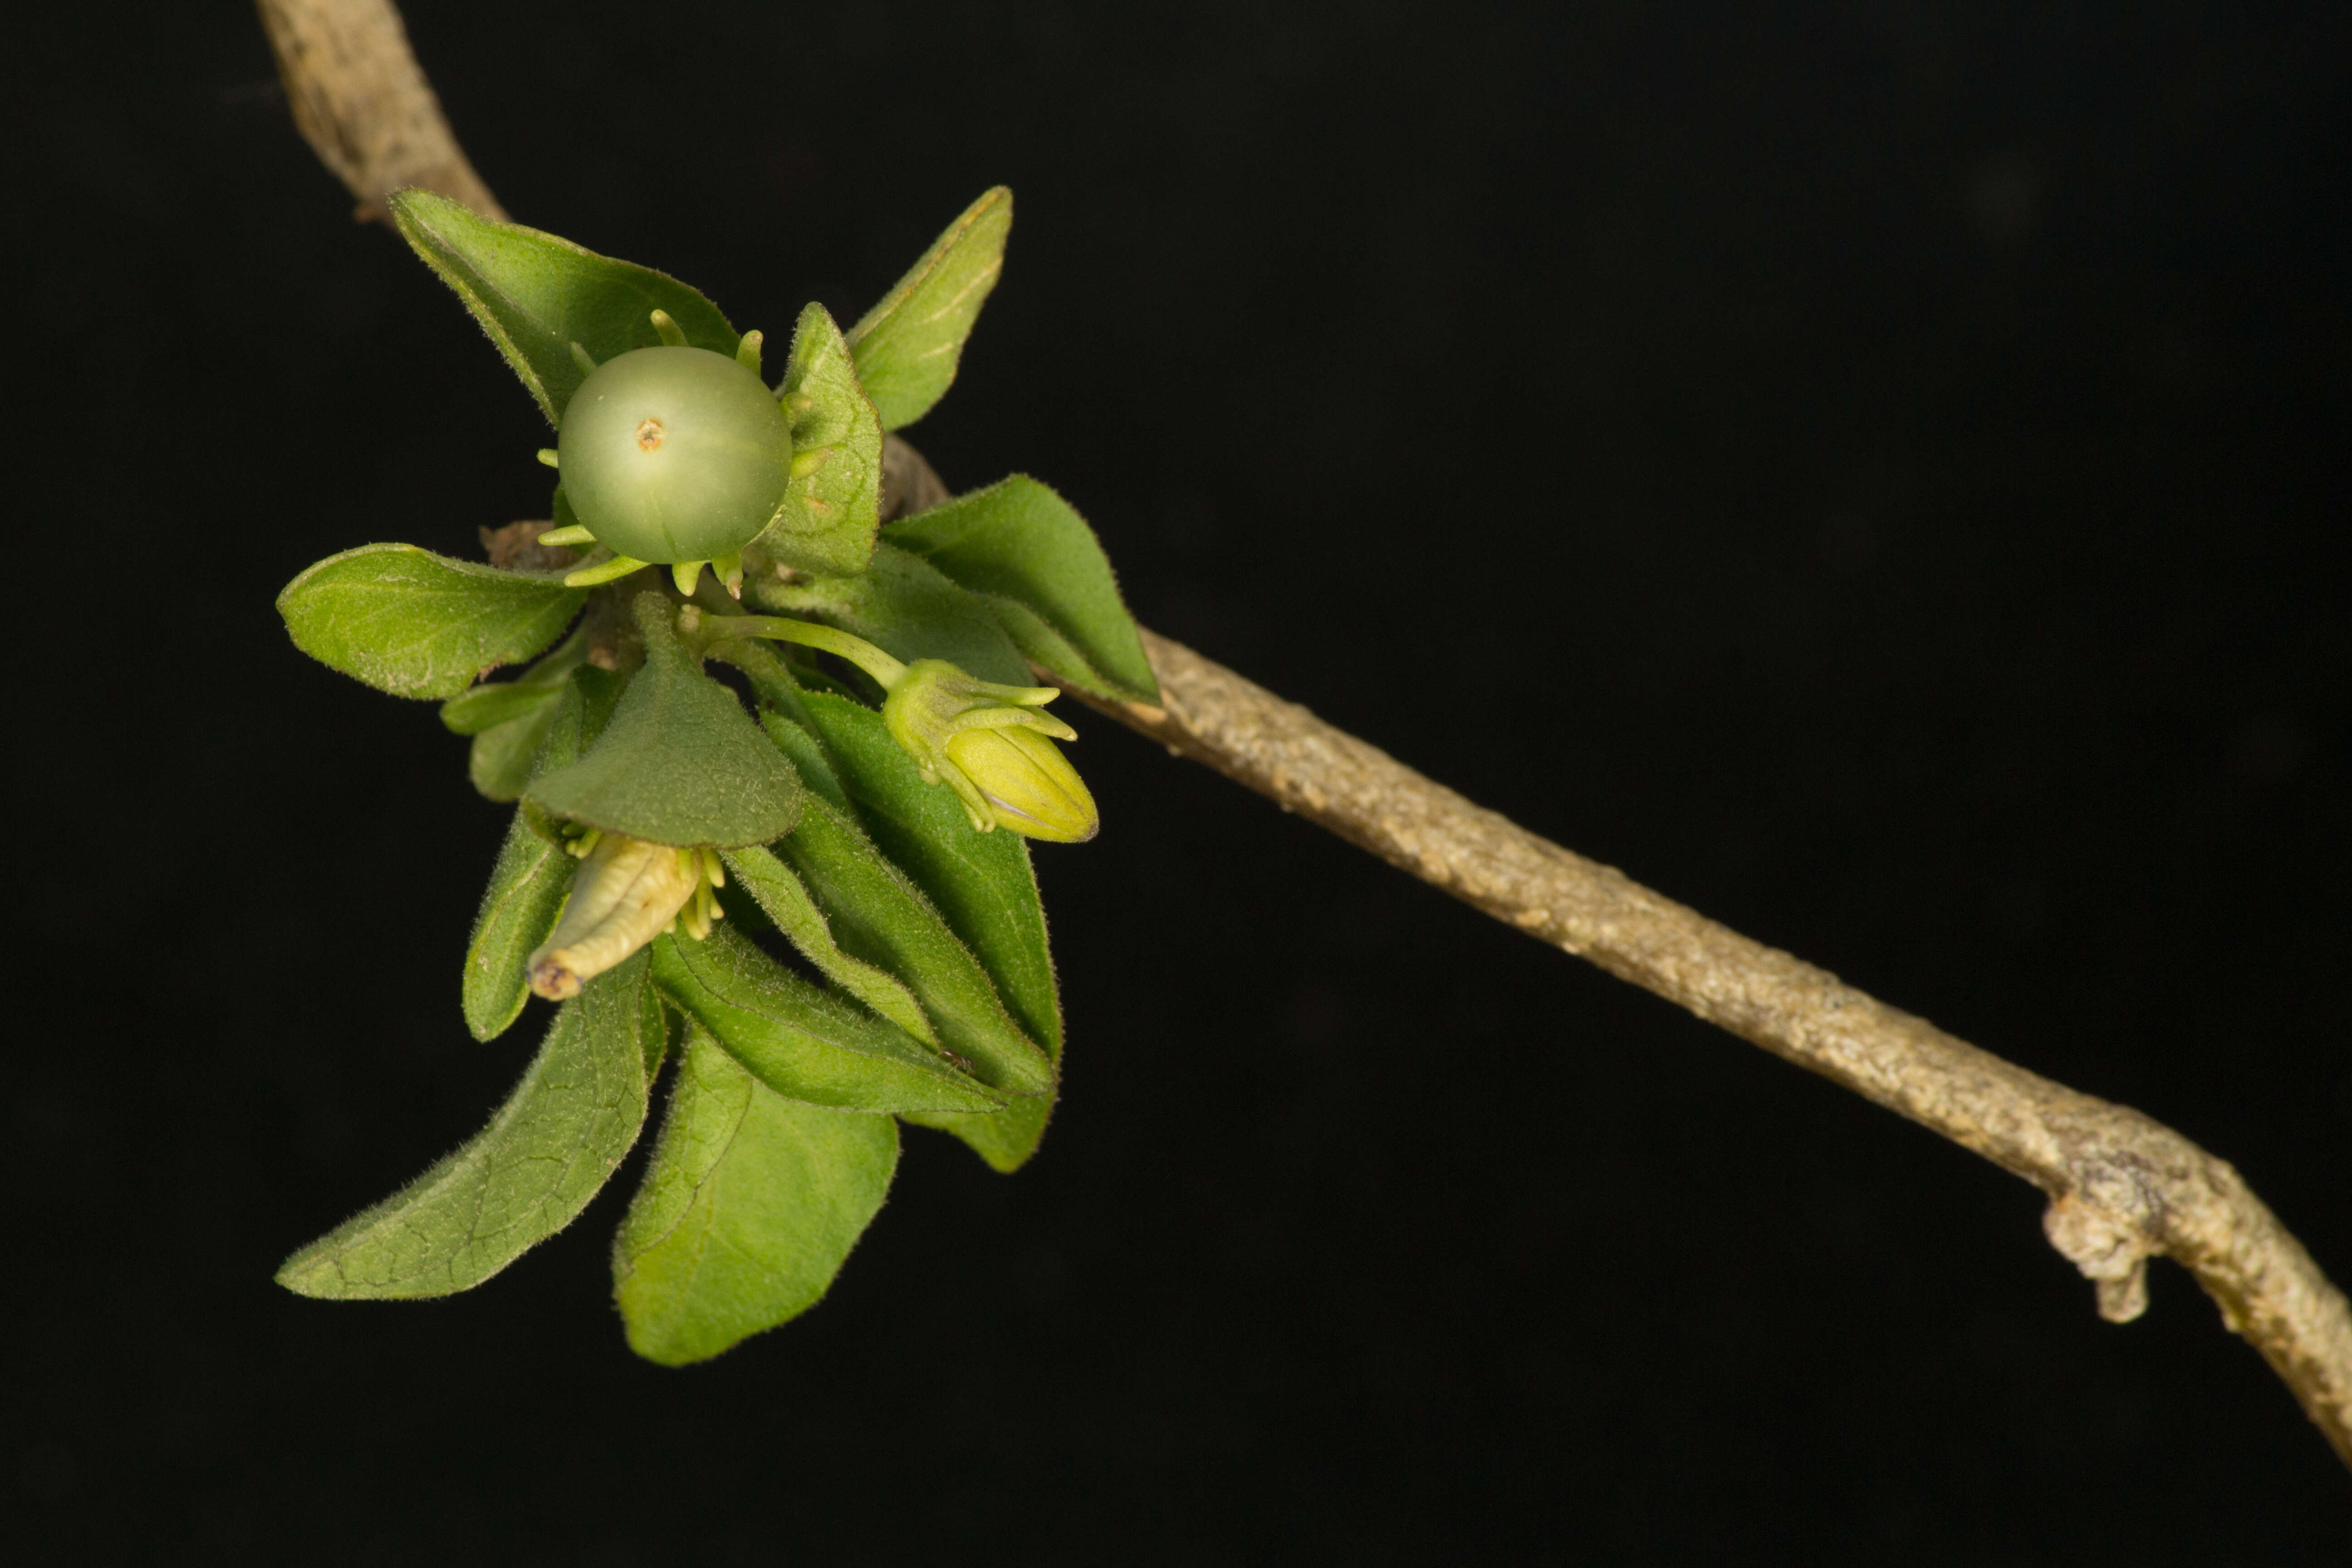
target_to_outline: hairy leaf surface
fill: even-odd
[[[1027,686],[1034,680],[1025,657],[983,601],[920,558],[885,541],[877,544],[868,571],[857,576],[814,577],[794,584],[760,582],[746,589],[761,605],[781,612],[818,617],[877,645],[902,660],[945,658],[981,680]]]
[[[386,543],[362,546],[321,560],[296,577],[279,595],[276,605],[296,645],[315,658],[378,689],[407,698],[445,699],[456,697],[489,668],[530,658],[551,645],[578,612],[587,590],[565,588],[559,576],[513,573],[438,555],[412,545]]]
[[[656,980],[670,1002],[699,1024],[770,1088],[790,1099],[866,1112],[913,1109],[992,1111],[1004,1101],[1002,1094],[958,1070],[943,1055],[889,1023],[804,981],[722,922],[700,942],[665,934],[650,947]]]
[[[887,535],[892,544],[923,557],[956,583],[998,600],[998,616],[1029,660],[1106,697],[1157,703],[1158,689],[1132,617],[1120,596],[1109,562],[1089,525],[1056,492],[1034,479],[1018,475],[890,524]]]
[[[907,873],[891,862],[854,822],[826,803],[813,801],[801,826],[781,848],[826,912],[834,936],[848,952],[896,975],[915,993],[946,1047],[971,1063],[975,1076],[1013,1095],[1035,1096],[1050,1090],[1053,1081],[1052,1058],[1023,1032],[1002,1003],[986,971]]]
[[[1042,905],[1026,841],[1009,832],[977,833],[949,788],[925,784],[873,710],[828,694],[807,693],[808,710],[873,842],[920,886],[954,931],[985,966],[998,994],[1024,1031],[1059,1062],[1063,1034],[1058,996]],[[1014,1100],[1003,1114],[990,1118],[915,1115],[907,1120],[952,1131],[999,1170],[1013,1170],[1033,1153],[1052,1110],[1052,1096]]]
[[[834,940],[828,921],[799,877],[766,848],[753,847],[726,853],[724,858],[733,881],[746,891],[797,951],[828,980],[876,1013],[928,1045],[938,1046],[937,1034],[910,990],[889,973],[845,952]]]
[[[897,1125],[890,1117],[832,1110],[788,1100],[768,1089],[698,1026],[691,1029],[653,1161],[616,1238],[614,1256],[616,1297],[633,1350],[659,1364],[680,1365],[707,1359],[808,1309],[823,1295],[885,1199],[898,1157]]]
[[[669,845],[736,847],[768,842],[792,830],[800,815],[803,792],[789,761],[761,732],[730,691],[708,677],[674,634],[671,603],[657,593],[639,594],[632,607],[645,640],[646,663],[630,679],[600,737],[575,763],[543,773],[530,785],[524,798],[543,812],[637,839]]]
[[[301,1295],[328,1298],[418,1298],[450,1294],[478,1285],[572,1220],[603,1185],[633,1144],[647,1111],[648,1064],[659,1059],[660,1009],[646,1005],[648,963],[642,953],[596,979],[559,1011],[536,1059],[486,1130],[394,1197],[361,1214],[290,1258],[278,1274],[278,1283]]]
[[[589,637],[584,624],[514,681],[476,686],[444,704],[440,717],[454,732],[474,736],[468,761],[469,778],[478,791],[494,801],[516,799],[530,781],[535,757],[552,721],[557,705],[586,656]]]
[[[461,996],[467,1025],[476,1040],[488,1042],[504,1032],[522,1012],[529,994],[524,960],[553,931],[572,885],[577,861],[532,828],[520,809],[514,816],[494,867],[466,953]]]
[[[804,309],[796,327],[787,374],[779,396],[791,430],[794,468],[781,510],[756,542],[771,556],[800,571],[836,575],[863,572],[872,552],[879,514],[883,433],[875,407],[861,387],[846,343],[829,313],[814,302]]]
[[[1013,214],[1013,193],[1000,185],[984,194],[956,219],[899,282],[847,333],[858,375],[887,431],[911,424],[929,409],[953,383],[962,347],[984,301],[999,278]]]
[[[654,309],[665,310],[685,332],[688,344],[732,357],[740,340],[716,306],[689,286],[649,268],[604,257],[554,235],[485,218],[455,201],[422,190],[408,190],[390,199],[394,222],[422,259],[454,289],[540,404],[551,425],[560,424],[563,407],[586,376],[570,350],[577,342],[598,364],[632,349],[656,346],[661,341],[649,319]]]

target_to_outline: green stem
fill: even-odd
[[[855,664],[887,689],[893,689],[906,673],[907,665],[873,644],[835,627],[779,616],[705,615],[696,633],[706,644],[728,638],[755,637],[791,642],[836,655]]]

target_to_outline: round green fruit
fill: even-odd
[[[595,370],[574,394],[562,418],[557,458],[564,493],[582,524],[618,554],[656,563],[709,560],[739,550],[761,532],[780,507],[790,477],[791,437],[783,412],[757,375],[730,357],[691,347],[653,347],[624,353]]]

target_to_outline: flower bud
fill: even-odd
[[[583,862],[556,930],[525,962],[530,988],[542,997],[559,1001],[576,995],[587,980],[617,965],[685,916],[692,935],[704,936],[719,910],[709,889],[723,875],[715,851],[657,845],[613,834],[599,834]]]
[[[975,829],[985,832],[1000,826],[1027,837],[1056,842],[1078,842],[1092,838],[1099,826],[1098,810],[1077,773],[1047,737],[1075,741],[1076,733],[1061,721],[1036,710],[1060,694],[1055,688],[1021,688],[980,681],[943,660],[915,661],[891,687],[882,712],[887,729],[914,760],[925,782],[949,784],[961,801]]]
[[[950,735],[945,742],[946,758],[982,795],[994,824],[1030,837],[1062,843],[1083,842],[1095,837],[1100,825],[1097,808],[1081,777],[1057,746],[1036,730],[1022,727],[968,730]]]

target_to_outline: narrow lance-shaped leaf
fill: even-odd
[[[984,194],[956,219],[899,282],[848,333],[859,378],[877,407],[884,431],[899,428],[921,417],[952,384],[965,340],[1000,274],[1013,213],[1012,192],[1001,185]]]
[[[639,594],[632,608],[645,639],[646,663],[630,680],[603,733],[576,763],[541,774],[529,787],[524,798],[541,812],[634,838],[667,845],[734,847],[768,842],[790,831],[799,816],[803,794],[790,763],[767,739],[729,690],[707,676],[676,637],[671,602],[657,593]]]
[[[827,919],[797,875],[764,848],[754,847],[726,853],[724,858],[733,882],[746,891],[801,955],[831,982],[868,1008],[928,1045],[938,1046],[938,1037],[911,991],[895,977],[843,952],[834,939]]]
[[[891,1024],[805,982],[722,922],[700,942],[664,934],[650,948],[655,979],[671,1003],[704,1027],[770,1088],[790,1099],[861,1111],[941,1109],[988,1112],[1003,1103],[1003,1095],[958,1070],[943,1055]]]
[[[714,304],[694,289],[655,270],[598,255],[565,239],[517,225],[492,222],[446,197],[410,189],[391,198],[394,222],[419,256],[455,290],[529,389],[551,424],[559,424],[567,401],[587,375],[571,351],[575,342],[599,364],[623,353],[661,342],[650,315],[660,309],[684,331],[686,344],[732,356],[740,340]]]
[[[395,696],[425,699],[455,698],[490,668],[531,658],[555,641],[578,611],[587,591],[564,587],[559,576],[509,572],[441,556],[409,544],[369,544],[329,557],[305,570],[282,591],[276,604],[297,647],[331,667]]]
[[[813,800],[801,826],[781,848],[827,913],[834,937],[850,952],[897,975],[915,993],[946,1047],[971,1063],[975,1075],[1012,1094],[1034,1096],[1051,1089],[1052,1059],[1011,1019],[980,963],[952,932],[919,887],[878,851],[856,824],[826,803]]]
[[[786,614],[818,617],[874,643],[900,659],[943,658],[981,680],[1026,686],[1033,681],[1027,659],[982,598],[959,585],[929,563],[886,542],[877,544],[868,571],[856,576],[814,577],[791,584],[763,581],[747,584],[747,593],[762,606]]]
[[[473,1037],[486,1042],[502,1033],[519,1017],[529,994],[526,958],[555,928],[574,877],[576,863],[551,837],[535,828],[527,811],[517,810],[500,850],[467,950],[461,994],[464,1015]],[[593,669],[588,683],[563,685],[540,726],[544,742],[524,775],[570,765],[600,728],[610,703],[595,700],[613,678]]]
[[[873,842],[921,887],[953,931],[985,966],[998,994],[1022,1028],[1059,1061],[1063,1030],[1045,923],[1026,841],[1009,832],[977,833],[950,790],[924,783],[876,712],[827,694],[808,693],[805,705]],[[1011,1171],[1033,1153],[1051,1111],[1051,1097],[1015,1100],[1000,1115],[985,1118],[922,1114],[906,1120],[954,1132],[998,1170]]]
[[[356,1216],[291,1257],[278,1274],[278,1282],[298,1294],[326,1298],[419,1298],[450,1294],[478,1285],[572,1219],[609,1178],[635,1141],[647,1110],[647,1062],[658,1056],[645,1038],[647,963],[641,954],[598,979],[559,1011],[537,1058],[487,1129],[395,1196]]]
[[[477,1040],[488,1042],[504,1032],[520,1014],[529,995],[525,959],[555,928],[577,868],[572,857],[531,828],[523,812],[516,811],[499,855],[466,953],[461,996],[467,1027]]]
[[[1030,661],[1086,689],[1126,700],[1158,702],[1158,688],[1134,622],[1119,594],[1110,564],[1090,526],[1056,492],[1033,479],[1018,475],[890,524],[886,536],[892,544],[922,557],[962,586],[991,597],[1000,620]]]
[[[846,794],[813,728],[787,718],[781,712],[772,710],[762,713],[761,724],[772,739],[792,760],[811,789],[842,813],[855,815]]]
[[[884,1201],[898,1155],[896,1122],[890,1117],[836,1110],[783,1099],[758,1081],[698,1027],[692,1027],[651,1164],[616,1237],[614,1254],[615,1293],[633,1351],[656,1363],[676,1366],[704,1360],[804,1311],[821,1298]]]
[[[790,426],[793,452],[792,474],[781,509],[756,542],[772,559],[799,571],[839,574],[861,573],[871,556],[879,513],[883,432],[874,406],[859,384],[847,346],[831,316],[817,303],[805,307],[795,331],[787,374],[779,395]]]

